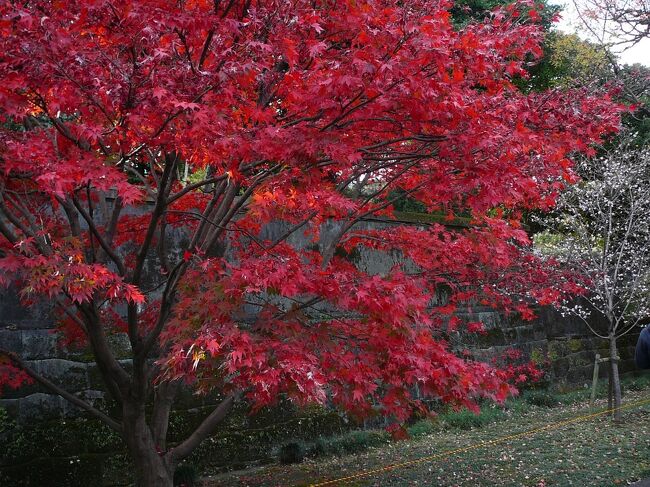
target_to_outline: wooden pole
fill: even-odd
[[[599,374],[599,365],[601,361],[600,354],[596,354],[595,359],[593,374],[592,387],[590,402],[590,408],[594,408],[593,407],[595,400],[597,385]]]

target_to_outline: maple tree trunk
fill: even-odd
[[[618,365],[618,357],[616,339],[616,335],[612,334],[609,337],[610,359],[610,381],[613,398],[613,409],[614,407],[613,417],[615,421],[621,421],[621,416],[620,408],[621,406],[621,389]]]
[[[159,452],[146,419],[144,404],[136,402],[126,403],[123,408],[124,416],[123,420],[124,428],[123,436],[134,464],[135,470],[136,487],[172,487],[174,467]]]

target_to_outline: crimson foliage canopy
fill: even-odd
[[[61,330],[69,343],[88,343],[110,392],[126,409],[175,379],[227,395],[242,393],[256,408],[273,402],[282,393],[299,402],[328,400],[360,415],[378,410],[402,420],[421,405],[410,398],[415,385],[422,396],[471,407],[480,396],[502,400],[512,391],[503,373],[453,353],[444,337],[459,327],[480,330],[482,324],[462,322],[452,314],[458,305],[490,306],[530,316],[529,302],[552,303],[572,284],[539,264],[525,250],[528,240],[519,223],[522,211],[550,207],[562,186],[574,179],[570,157],[617,129],[620,109],[605,96],[592,97],[582,89],[526,94],[512,84],[541,53],[542,32],[534,4],[516,4],[459,30],[451,24],[449,1],[157,0],[36,1],[3,3],[0,9],[0,147],[0,280],[19,289],[25,301],[46,297],[61,311]],[[404,195],[420,200],[429,212],[467,217],[470,224],[460,230],[441,224],[397,225],[393,202]],[[392,269],[372,276],[353,257],[372,250],[398,256]],[[126,370],[109,345],[109,334],[128,333],[134,366]],[[27,369],[20,358],[8,353],[1,370],[4,382],[18,383]],[[177,448],[174,462],[207,433],[202,432]],[[187,235],[180,253],[170,250],[170,234]],[[145,270],[154,268],[154,285],[144,285]],[[155,425],[151,424],[153,443],[164,444]],[[126,414],[112,426],[122,428],[134,415]]]

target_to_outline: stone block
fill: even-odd
[[[101,390],[105,389],[104,382],[97,366],[95,363],[89,363],[87,368],[88,386],[93,389],[97,389]]]
[[[12,351],[22,356],[23,352],[23,343],[22,336],[23,330],[13,329],[6,327],[4,329],[0,329],[0,348],[6,350]]]
[[[593,355],[591,353],[582,351],[583,352],[578,352],[569,354],[565,356],[566,359],[572,368],[593,365],[594,359]]]
[[[516,328],[516,338],[518,344],[523,344],[535,340],[534,325],[527,325]]]
[[[129,339],[127,333],[121,333],[117,334],[113,334],[108,337],[109,344],[118,359],[125,359],[131,357],[131,347]]]
[[[20,399],[18,411],[18,420],[21,422],[26,422],[37,419],[40,420],[50,418],[59,417],[63,415],[69,415],[76,407],[61,397],[56,395],[43,393],[34,393]]]
[[[593,365],[587,365],[579,366],[573,365],[575,366],[570,366],[563,377],[566,382],[572,384],[579,384],[581,383],[589,385],[591,382],[590,376],[593,374]]]
[[[501,317],[499,313],[495,312],[491,312],[482,312],[476,313],[476,321],[480,321],[484,324],[486,329],[492,329],[501,327],[502,323]]]
[[[27,307],[22,305],[18,296],[18,290],[13,287],[8,289],[3,289],[0,293],[0,329],[9,326],[13,328],[21,329],[44,328],[49,328],[53,326],[52,311],[52,304],[44,300],[39,300],[32,305]]]
[[[45,359],[65,356],[65,352],[62,348],[58,346],[58,336],[51,330],[45,329],[22,330],[22,349],[21,356],[24,360]]]
[[[76,392],[88,389],[89,385],[87,366],[86,364],[62,359],[44,359],[46,360],[27,361],[28,365],[38,374],[65,388],[68,392]]]

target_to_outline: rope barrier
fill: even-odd
[[[507,441],[532,435],[541,432],[560,428],[566,425],[590,419],[616,411],[618,409],[619,411],[636,407],[646,404],[650,404],[650,398],[633,402],[616,408],[612,408],[597,412],[565,420],[552,423],[536,428],[522,432],[474,444],[469,446],[447,451],[416,459],[404,462],[392,464],[384,467],[364,471],[348,476],[321,482],[310,484],[310,487],[321,487],[349,481],[369,476],[434,460],[438,460],[443,458],[488,446],[502,443]]]

